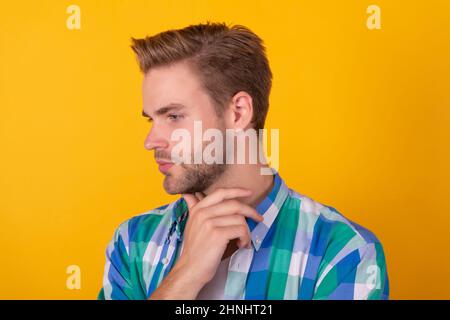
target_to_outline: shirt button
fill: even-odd
[[[261,243],[261,240],[258,238],[256,238],[256,243],[259,244]]]
[[[168,262],[168,258],[163,258],[162,261],[163,264],[167,264]]]

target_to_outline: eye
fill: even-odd
[[[148,117],[147,121],[151,123],[153,122],[153,119],[149,117]]]
[[[182,115],[174,114],[169,114],[168,117],[170,120],[175,121],[176,121],[182,118]]]

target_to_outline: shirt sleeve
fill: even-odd
[[[341,256],[330,263],[326,263],[318,268],[323,271],[317,282],[313,299],[342,300],[384,300],[388,299],[389,293],[389,283],[387,274],[385,257],[383,249],[380,243],[367,243],[359,248]]]
[[[103,284],[99,293],[97,299],[102,300],[125,300],[134,299],[132,284],[130,280],[130,265],[128,239],[128,223],[124,221],[115,232],[113,238],[109,243],[106,250],[106,261],[104,269]]]

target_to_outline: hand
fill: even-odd
[[[189,209],[189,217],[183,235],[184,239],[183,250],[177,263],[177,268],[183,268],[189,276],[203,284],[202,286],[211,280],[215,274],[229,242],[234,239],[238,239],[237,244],[239,248],[248,247],[251,245],[251,237],[245,217],[251,218],[257,222],[263,221],[263,217],[253,208],[235,199],[237,198],[249,196],[252,191],[239,188],[224,188],[216,190],[206,197],[200,193],[183,195]]]

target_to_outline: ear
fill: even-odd
[[[233,96],[230,103],[230,110],[232,114],[231,120],[233,124],[231,124],[234,129],[240,129],[245,130],[252,126],[253,112],[253,106],[252,97],[248,93],[244,91],[240,91]]]

